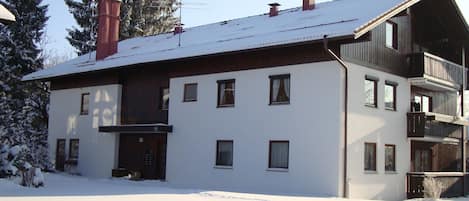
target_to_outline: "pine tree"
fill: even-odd
[[[27,151],[23,151],[24,156],[20,157],[29,160],[25,162],[44,169],[50,168],[47,151],[47,122],[48,88],[46,84],[39,82],[22,82],[21,78],[25,75],[43,68],[43,60],[40,56],[42,50],[37,46],[43,37],[45,24],[48,19],[46,15],[47,9],[47,5],[42,5],[42,0],[0,0],[16,17],[16,22],[12,24],[4,26],[0,26],[0,50],[2,54],[0,58],[0,144],[5,144],[11,146],[19,145],[27,147]]]
[[[153,35],[170,31],[178,20],[173,15],[176,10],[176,0],[123,0],[121,4],[120,23],[120,28],[119,39],[123,40],[136,37]],[[92,14],[91,4],[92,0],[65,0],[65,1],[78,24],[79,28],[74,27],[67,30],[69,33],[67,39],[76,50],[79,55],[85,54],[96,49],[95,42],[98,24],[97,17]],[[90,33],[95,33],[92,38]]]
[[[177,20],[173,15],[177,8],[176,5],[176,0],[123,0],[121,10],[120,38],[122,40],[129,38],[159,34],[169,31],[173,28]]]
[[[95,50],[96,49],[95,42],[98,22],[97,21],[97,16],[92,14],[92,0],[84,0],[80,1],[70,0],[65,0],[65,2],[73,16],[75,20],[80,28],[74,27],[67,29],[68,35],[66,38],[73,47],[75,47],[76,51],[79,56]]]

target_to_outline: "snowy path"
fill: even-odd
[[[4,179],[0,179],[0,201],[61,201],[65,200],[104,201],[148,201],[152,200],[163,201],[282,201],[286,200],[291,201],[318,201],[345,200],[337,198],[321,198],[267,195],[239,193],[233,193],[217,191],[208,191],[170,188],[166,183],[155,181],[141,181],[137,182],[119,179],[90,179],[83,177],[73,176],[58,174],[45,174],[46,180],[46,187],[42,188],[25,188],[20,186],[14,181]]]

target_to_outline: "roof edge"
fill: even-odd
[[[355,39],[356,39],[362,36],[366,33],[375,28],[382,23],[406,9],[417,3],[421,1],[422,0],[407,0],[394,7],[377,17],[359,27],[354,31],[355,35]]]
[[[138,65],[155,63],[162,62],[174,62],[183,61],[191,59],[196,59],[208,57],[215,56],[227,55],[236,53],[256,51],[261,51],[269,49],[289,47],[307,44],[313,44],[322,43],[324,39],[319,39],[315,40],[312,40],[293,43],[282,44],[270,46],[255,48],[248,49],[244,49],[232,51],[209,54],[171,59],[157,61],[137,63],[127,65],[117,66],[109,68],[80,72],[76,72],[67,74],[51,76],[37,77],[31,77],[25,79],[26,75],[22,77],[21,82],[30,82],[35,81],[46,82],[57,79],[78,75],[82,75],[84,74],[100,72],[118,70],[126,67]],[[349,43],[346,41],[352,40],[356,40],[353,34],[347,35],[339,36],[328,38],[329,41],[342,41],[342,43]]]

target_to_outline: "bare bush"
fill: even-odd
[[[443,184],[432,177],[425,177],[424,182],[423,180],[424,193],[424,197],[427,198],[431,198],[435,200],[439,199],[441,195],[444,186],[443,185]]]

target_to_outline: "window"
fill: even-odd
[[[269,148],[269,168],[277,168],[288,169],[289,161],[289,141],[270,141]]]
[[[280,75],[270,76],[270,104],[289,104],[290,100],[290,75],[288,74],[286,75]]]
[[[385,86],[385,91],[384,89],[385,98],[384,96],[385,102],[385,109],[395,111],[396,109],[396,91],[397,83],[393,83],[389,81],[386,81]]]
[[[89,111],[89,99],[90,93],[83,93],[81,96],[81,100],[80,115],[88,115]]]
[[[218,83],[218,107],[233,107],[235,103],[235,80],[233,79],[231,80],[225,80],[217,81]]]
[[[217,141],[216,160],[216,166],[232,166],[233,164],[233,141],[226,141],[221,140]]]
[[[365,165],[365,171],[376,171],[376,143],[365,143],[365,150],[364,154],[365,160],[364,159]]]
[[[184,102],[190,102],[197,101],[197,83],[193,83],[191,84],[185,84],[184,87]]]
[[[432,102],[431,97],[423,95],[417,95],[413,97],[415,98],[414,99],[413,106],[412,108],[414,112],[431,112],[432,110]]]
[[[169,108],[169,88],[161,88],[160,91],[160,109],[163,110],[168,110]]]
[[[385,145],[385,171],[396,171],[395,150],[395,145]]]
[[[371,107],[377,107],[377,84],[378,80],[377,79],[366,76],[365,83],[365,105]]]
[[[386,46],[397,50],[398,48],[398,27],[396,23],[388,21],[387,23],[386,21]]]
[[[79,139],[70,139],[69,154],[69,159],[72,160],[77,160],[79,155]]]

